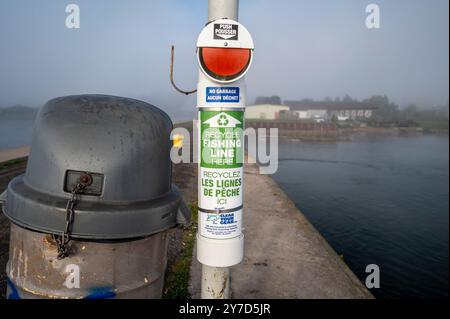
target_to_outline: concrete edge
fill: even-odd
[[[334,256],[336,263],[343,271],[346,274],[350,281],[354,283],[356,287],[360,289],[362,293],[368,295],[369,298],[374,299],[376,298],[373,295],[364,285],[349,267],[339,256],[337,253],[320,233],[311,223],[295,204],[289,197],[282,189],[278,183],[271,177],[264,175],[262,177],[267,179],[269,183],[273,185],[277,190],[281,197],[285,199],[287,205],[291,206],[293,209],[288,210],[291,217],[297,219],[298,222],[305,225],[314,233],[316,238],[320,241],[330,254]]]

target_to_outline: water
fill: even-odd
[[[31,143],[33,125],[34,121],[32,120],[8,120],[4,121],[0,119],[0,150],[7,149],[15,148],[23,146],[30,145]]]
[[[448,297],[449,210],[449,141],[447,136],[427,135],[410,137],[355,136],[350,142],[320,143],[282,142],[280,146],[280,167],[274,178],[311,222],[315,226],[362,281],[366,279],[365,267],[369,264],[377,264],[381,271],[381,288],[370,290],[378,298],[413,298]]]

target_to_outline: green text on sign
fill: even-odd
[[[233,168],[242,167],[243,161],[243,137],[244,115],[244,111],[200,111],[201,133],[201,167],[212,168]]]

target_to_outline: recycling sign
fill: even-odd
[[[242,167],[243,157],[243,125],[244,119],[242,111],[200,111],[201,129],[201,167],[218,168],[231,168]]]
[[[243,137],[244,111],[200,111],[200,118],[200,139],[200,148],[201,156],[199,173],[200,177],[200,198],[199,207],[202,212],[200,230],[201,234],[206,237],[220,239],[230,238],[239,236],[241,232],[242,214],[243,157]]]

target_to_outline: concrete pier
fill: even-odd
[[[273,180],[268,175],[259,175],[259,168],[253,164],[245,165],[244,208],[245,259],[242,263],[232,268],[231,273],[231,288],[232,298],[240,299],[255,298],[303,298],[307,299],[330,298],[340,299],[349,298],[365,299],[374,297],[371,294],[324,239]],[[193,298],[198,298],[200,294],[200,288],[201,266],[196,259],[194,253],[191,269],[190,291]]]

